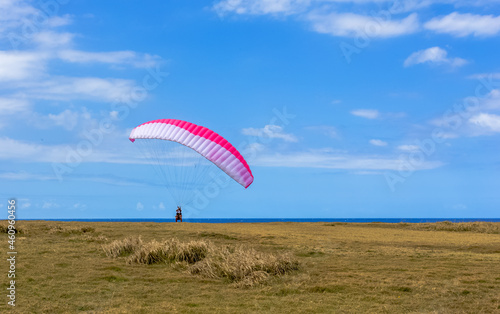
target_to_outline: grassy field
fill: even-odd
[[[365,312],[396,313],[500,313],[500,223],[453,224],[449,223],[427,224],[281,223],[232,224],[85,222],[19,221],[18,226],[24,233],[17,233],[16,246],[18,252],[16,268],[17,297],[15,311],[22,313],[95,312],[171,313],[241,313],[262,312],[285,313]],[[257,262],[288,263],[293,266],[282,274],[261,265],[253,274],[259,278],[247,286],[229,276],[203,274],[200,270],[230,259],[233,267],[238,264],[242,255],[246,259],[256,258]],[[162,247],[163,258],[149,264],[139,250]],[[141,242],[128,251],[116,251],[115,246],[125,239],[140,237]],[[178,258],[180,249],[196,247],[196,257]],[[8,265],[5,259],[2,263],[4,293],[8,285],[7,277]],[[5,292],[0,311],[11,310]],[[1,239],[3,251],[7,252],[7,236],[4,232]],[[241,265],[251,265],[245,261],[241,260]]]

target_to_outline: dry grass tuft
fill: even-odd
[[[52,226],[46,226],[46,230],[47,229],[49,233],[67,235],[77,235],[84,234],[93,233],[95,232],[95,228],[86,226],[82,227],[63,227],[55,225],[50,225]]]
[[[105,253],[109,257],[116,258],[122,256],[127,256],[135,252],[143,246],[142,238],[138,237],[131,237],[121,240],[116,240],[111,243],[107,245],[103,245],[102,247]]]
[[[287,254],[277,255],[266,253],[258,252],[252,249],[241,247],[234,248],[226,247],[214,247],[210,252],[207,258],[200,262],[193,265],[189,270],[191,274],[195,274],[210,278],[224,278],[243,286],[251,286],[261,283],[270,276],[280,276],[299,269],[299,262]]]
[[[429,223],[423,223],[413,224],[403,223],[397,224],[402,227],[414,230],[446,231],[459,232],[488,233],[486,234],[500,234],[500,223],[486,222],[471,222],[455,223],[448,221],[441,221],[443,222]]]
[[[162,242],[153,241],[142,246],[131,255],[128,260],[128,263],[153,264],[162,263],[184,262],[191,264],[198,262],[205,258],[208,252],[209,246],[212,244],[204,241],[194,241],[183,243],[176,239],[172,239]]]
[[[253,249],[244,247],[216,246],[211,242],[202,240],[186,242],[182,242],[175,238],[161,242],[155,240],[144,244],[140,238],[128,238],[123,240],[117,240],[102,247],[107,256],[115,258],[128,255],[127,263],[148,264],[180,264],[187,268],[189,273],[209,278],[224,278],[240,287],[249,287],[263,282],[271,276],[281,276],[299,269],[299,262],[289,254],[278,255],[259,252]]]
[[[84,240],[86,240],[88,242],[94,242],[103,243],[108,241],[108,238],[102,235],[98,235],[86,234],[84,236]]]

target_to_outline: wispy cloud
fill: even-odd
[[[446,15],[432,18],[422,25],[416,12],[437,4],[452,4],[463,7],[480,6],[492,3],[488,0],[480,1],[444,0],[430,1],[432,0],[401,1],[395,2],[387,0],[220,0],[213,5],[213,10],[221,16],[230,14],[237,15],[268,15],[276,18],[291,17],[299,21],[307,21],[313,31],[334,36],[346,37],[367,36],[371,38],[386,38],[406,35],[425,30],[461,37],[470,35],[483,37],[497,35],[500,31],[500,16],[453,12]]]
[[[287,15],[299,12],[305,9],[312,0],[223,0],[215,4],[213,8],[219,15],[224,15],[229,13],[240,14],[258,15],[269,14],[283,14]]]
[[[482,98],[472,97],[467,97],[462,102],[475,105],[469,108],[470,110],[461,115],[457,114],[453,115],[446,115],[429,121],[430,124],[439,127],[444,131],[441,135],[442,138],[456,138],[462,136],[481,136],[494,134],[500,132],[500,115],[497,114],[500,112],[500,90],[494,89]]]
[[[482,73],[474,74],[467,77],[470,79],[494,79],[499,80],[500,78],[500,72],[496,73]]]
[[[31,15],[33,16],[39,13],[35,8],[28,4],[21,1],[9,0],[0,1],[0,37],[7,37],[10,32],[14,29],[21,26],[26,22],[26,18]]]
[[[419,151],[420,149],[420,147],[416,145],[404,144],[406,145],[401,145],[397,147],[399,151],[410,152]]]
[[[7,82],[18,81],[38,77],[45,72],[45,63],[47,58],[46,54],[33,52],[9,51],[0,51],[0,82],[9,81]]]
[[[263,128],[244,128],[242,131],[243,134],[249,136],[253,136],[267,138],[272,138],[281,139],[287,142],[297,142],[298,138],[292,134],[285,133],[282,127],[277,125],[267,125]]]
[[[380,115],[379,111],[378,110],[368,109],[359,109],[351,111],[351,114],[356,116],[368,119],[377,119]]]
[[[388,143],[379,139],[371,139],[369,142],[370,144],[375,146],[384,147],[388,145]]]
[[[90,162],[119,163],[146,163],[142,160],[139,160],[128,156],[125,152],[118,153],[112,149],[106,150],[95,150],[90,154],[84,158],[76,153],[70,146],[64,145],[45,145],[26,141],[22,141],[5,137],[0,137],[0,147],[3,147],[0,151],[0,160],[14,160],[20,162],[61,162],[59,163],[75,162],[74,155],[79,156],[83,161]],[[67,157],[69,156],[74,156],[71,158]]]
[[[64,32],[44,31],[40,31],[42,32],[36,33],[33,37],[33,41],[43,48],[47,48],[66,47],[71,44],[75,34]]]
[[[144,205],[140,202],[138,202],[136,206],[136,210],[140,211],[144,210]]]
[[[307,168],[339,169],[352,170],[393,170],[398,171],[404,169],[406,164],[404,160],[399,159],[375,156],[360,156],[322,152],[297,152],[295,153],[281,154],[259,155],[252,163],[257,166],[276,167]],[[425,161],[416,166],[414,170],[424,170],[438,168],[444,164],[439,161]]]
[[[62,101],[83,99],[104,102],[111,102],[118,101],[127,102],[133,97],[132,92],[137,85],[134,80],[108,78],[88,77],[51,77],[53,78],[41,81],[27,82],[18,85],[19,87],[23,86],[26,97],[35,99],[56,100]]]
[[[61,207],[61,205],[57,203],[54,202],[44,201],[41,207],[43,208],[41,209],[53,209]]]
[[[447,55],[447,51],[439,47],[433,47],[423,50],[421,50],[411,54],[404,62],[404,66],[407,67],[414,65],[426,63],[432,64],[441,65],[445,64],[454,67],[464,66],[467,62],[466,60],[459,58],[449,58]]]
[[[335,13],[325,14],[313,12],[308,15],[307,19],[312,23],[312,27],[316,32],[328,34],[335,36],[353,37],[368,33],[372,39],[377,37],[384,38],[399,36],[413,33],[418,30],[419,24],[417,14],[412,14],[401,20],[384,20],[376,19],[371,16],[366,16],[350,13]]]
[[[500,117],[499,115],[484,113],[479,113],[469,119],[469,122],[477,126],[481,127],[484,131],[488,132],[499,133],[500,131]]]
[[[31,108],[31,106],[30,102],[24,99],[12,98],[8,98],[0,97],[0,115],[5,115],[17,113],[26,111]]]
[[[332,126],[321,125],[319,126],[311,126],[304,128],[307,130],[308,130],[320,133],[328,137],[333,138],[337,138],[339,137],[338,132],[336,128]]]
[[[90,52],[74,50],[64,50],[59,52],[59,58],[64,61],[74,63],[102,63],[114,65],[130,65],[137,68],[147,68],[154,67],[162,61],[161,57],[148,54],[142,54],[132,51],[95,52]]]
[[[478,15],[466,13],[463,14],[456,12],[450,14],[442,17],[436,17],[424,24],[425,28],[436,32],[448,34],[458,37],[463,37],[471,35],[478,37],[496,36],[500,31],[500,16],[486,15]]]
[[[147,182],[140,180],[110,175],[97,176],[93,176],[71,175],[73,176],[68,176],[64,179],[71,181],[86,182],[101,183],[109,185],[118,186],[164,186],[159,183],[152,182],[149,179]],[[6,172],[0,173],[0,179],[11,181],[56,181],[60,179],[53,174],[35,173],[31,173],[24,171],[20,171],[16,172]]]
[[[58,125],[62,126],[67,130],[72,130],[77,125],[79,117],[79,114],[76,112],[66,109],[66,110],[58,114],[49,114],[48,116],[49,120],[56,125]]]
[[[27,180],[42,181],[53,180],[58,179],[54,176],[43,174],[38,174],[30,173],[23,171],[19,171],[21,172],[8,172],[0,173],[0,178],[7,180],[18,180],[23,181]]]

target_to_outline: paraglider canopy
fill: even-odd
[[[161,170],[166,181],[170,181],[181,176],[172,173],[181,168],[183,178],[179,185],[188,186],[194,185],[203,178],[202,169],[197,162],[173,162],[175,157],[187,155],[186,151],[194,152],[188,157],[192,159],[198,158],[210,161],[208,163],[216,166],[243,187],[248,188],[254,180],[251,170],[246,161],[237,149],[219,134],[205,127],[181,120],[171,119],[160,119],[143,123],[132,130],[129,137],[131,142],[141,142],[146,153]],[[184,147],[173,147],[172,142],[180,143]],[[181,199],[178,204],[186,204]],[[191,171],[191,175],[185,175]]]

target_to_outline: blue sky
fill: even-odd
[[[236,184],[217,188],[216,194],[199,189],[201,201],[184,211],[186,218],[257,218],[470,217],[499,218],[500,198],[500,58],[500,6],[497,1],[444,0],[440,1],[329,0],[111,1],[22,1],[0,0],[0,194],[4,200],[0,208],[6,211],[8,198],[17,197],[19,204],[18,218],[171,218],[175,207],[160,179],[127,139],[132,128],[146,121],[163,118],[182,119],[211,128],[229,140],[247,158],[256,181],[246,190]]]

